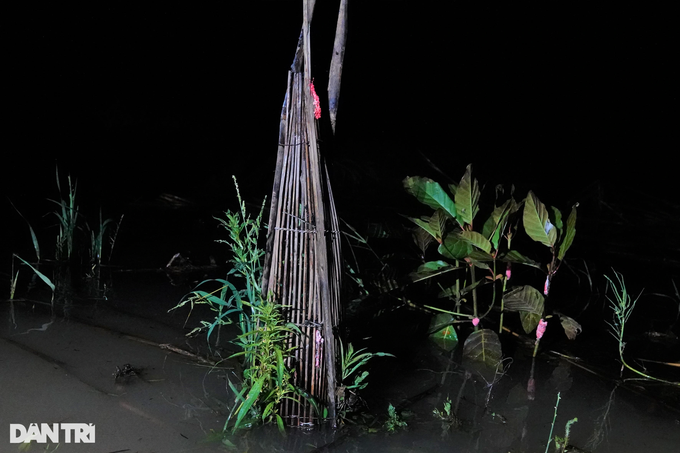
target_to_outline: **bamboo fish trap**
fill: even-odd
[[[289,364],[293,371],[293,383],[310,395],[327,410],[327,417],[335,428],[336,382],[336,366],[335,359],[336,341],[334,329],[338,326],[340,315],[340,236],[331,187],[325,165],[320,158],[316,123],[309,71],[309,39],[307,14],[293,64],[288,74],[287,90],[281,115],[277,161],[271,203],[262,290],[284,307],[284,317],[299,327],[303,335],[292,335],[289,340],[295,349]],[[279,412],[289,426],[310,426],[320,423],[321,414],[316,413],[312,404],[303,397],[298,401],[284,400]]]

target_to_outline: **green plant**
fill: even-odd
[[[336,394],[338,398],[337,405],[338,413],[342,419],[346,419],[346,413],[356,411],[358,405],[362,400],[358,395],[358,391],[364,389],[368,384],[366,380],[369,374],[367,370],[362,370],[373,357],[395,357],[391,354],[382,352],[373,353],[367,352],[365,348],[355,351],[352,344],[347,344],[347,350],[342,342],[340,343],[340,373],[341,379],[340,383],[336,389]]]
[[[567,422],[565,426],[565,436],[563,437],[555,436],[555,448],[556,452],[561,453],[565,453],[568,445],[570,431],[571,427],[574,423],[578,422],[578,418],[575,417]]]
[[[564,438],[556,436],[553,438],[554,427],[558,411],[559,404],[561,399],[561,394],[562,393],[558,392],[556,404],[554,409],[554,413],[550,431],[549,438],[546,445],[545,453],[548,453],[551,444],[554,439],[555,443],[556,453],[564,453],[567,447],[571,426],[578,421],[578,418],[574,418],[568,421],[565,426],[565,434]]]
[[[109,237],[109,243],[110,247],[109,256],[112,254],[119,227],[123,217],[121,215],[121,220],[116,224],[114,223],[113,219],[109,219],[103,220],[102,212],[100,207],[99,216],[99,221],[95,230],[86,222],[86,227],[90,234],[90,245],[89,249],[90,261],[92,264],[101,265],[107,236],[106,234],[110,227],[116,225],[116,230]]]
[[[388,417],[384,424],[385,429],[390,433],[393,433],[400,429],[405,429],[407,426],[407,422],[403,420],[403,419],[394,406],[390,403],[388,406]]]
[[[370,372],[359,370],[367,364],[369,360],[375,357],[395,357],[394,355],[382,352],[373,353],[367,352],[365,348],[355,351],[351,343],[347,345],[347,350],[344,349],[344,345],[340,342],[341,352],[340,356],[341,360],[341,381],[343,386],[347,389],[355,389],[360,390],[365,388],[369,384],[365,380],[368,376]],[[353,380],[349,379],[353,377]]]
[[[205,304],[216,313],[214,319],[210,321],[200,320],[201,326],[189,331],[189,336],[206,330],[208,343],[214,330],[234,322],[229,316],[236,314],[238,326],[242,335],[249,334],[255,327],[254,316],[263,299],[260,285],[262,274],[262,259],[264,252],[258,245],[258,241],[264,208],[264,200],[258,216],[252,220],[247,212],[234,177],[239,206],[239,210],[235,212],[229,211],[225,213],[225,218],[215,218],[228,233],[229,239],[216,241],[220,243],[225,243],[231,248],[232,258],[228,261],[232,266],[227,275],[227,279],[209,279],[198,284],[196,289],[183,298],[171,311],[189,304],[190,308],[187,320],[193,310],[194,305]],[[245,369],[252,365],[252,355],[245,355]],[[211,291],[199,289],[209,284],[217,284],[218,288]],[[246,335],[241,342],[254,341]],[[240,290],[229,279],[239,282]]]
[[[238,336],[236,342],[243,350],[233,355],[229,358],[242,356],[250,366],[244,369],[242,387],[239,392],[236,386],[230,381],[229,385],[236,395],[237,405],[235,405],[225,423],[225,431],[231,419],[235,415],[234,432],[249,419],[260,418],[264,422],[275,420],[280,430],[284,432],[284,423],[277,410],[283,399],[295,399],[292,395],[297,391],[290,381],[290,373],[284,362],[293,350],[285,347],[290,334],[302,334],[297,327],[291,323],[285,323],[280,311],[281,307],[273,302],[263,299],[258,307],[253,307],[255,328]]]
[[[433,410],[433,416],[442,422],[441,425],[443,433],[445,433],[449,431],[451,427],[456,427],[460,425],[460,421],[457,417],[453,408],[451,400],[447,397],[446,402],[445,400],[442,411],[435,407]]]
[[[52,202],[58,205],[59,209],[53,213],[57,218],[59,222],[59,233],[57,237],[55,256],[56,260],[70,260],[73,253],[75,232],[77,227],[78,211],[78,207],[75,202],[76,198],[77,183],[73,184],[72,183],[70,174],[68,177],[68,200],[63,199],[58,169],[57,166],[56,173],[56,181],[60,199],[59,201],[48,199]]]
[[[290,383],[290,371],[285,363],[292,351],[286,346],[290,335],[300,334],[300,330],[294,324],[285,322],[281,312],[284,307],[265,297],[261,290],[262,267],[261,260],[265,252],[257,246],[264,207],[264,201],[257,217],[252,219],[247,212],[245,204],[241,197],[236,179],[234,179],[240,209],[236,212],[228,211],[224,219],[215,218],[228,234],[228,239],[216,241],[228,245],[232,251],[231,266],[226,279],[211,279],[200,283],[197,288],[186,296],[171,310],[190,305],[189,317],[195,304],[206,304],[215,314],[214,320],[200,320],[201,325],[191,331],[188,336],[206,330],[209,345],[211,335],[217,327],[218,333],[221,326],[236,323],[241,332],[233,342],[241,349],[229,358],[241,358],[243,362],[243,374],[240,388],[230,381],[229,386],[236,396],[236,401],[224,426],[225,432],[233,418],[232,433],[259,420],[263,422],[275,421],[282,432],[284,428],[283,420],[278,413],[279,404],[285,399],[296,399],[295,395],[307,398],[317,408],[317,412],[322,412],[318,405],[307,393]],[[210,291],[199,289],[205,284],[219,284],[217,289]]]
[[[622,364],[621,371],[621,375],[625,367],[643,378],[677,386],[680,386],[680,382],[673,382],[657,378],[644,373],[632,367],[625,361],[624,352],[626,344],[624,340],[624,333],[626,324],[628,321],[642,292],[633,300],[628,292],[622,275],[614,270],[616,281],[605,275],[615,297],[606,296],[613,312],[613,323],[608,323],[612,330],[610,332],[618,342],[619,357]]]
[[[13,253],[13,257],[15,257],[26,265],[47,285],[51,290],[53,294],[55,290],[55,284],[49,278],[39,271],[29,263],[17,255]],[[16,282],[12,285],[15,286]],[[18,275],[18,270],[17,273]],[[15,279],[16,281],[16,276]]]
[[[503,316],[506,311],[518,312],[525,332],[529,333],[536,329],[545,311],[545,298],[548,294],[550,284],[575,236],[576,204],[572,209],[567,222],[563,223],[561,212],[556,208],[547,209],[531,191],[521,203],[515,202],[512,190],[509,197],[498,205],[498,196],[501,191],[497,190],[497,202],[481,229],[475,229],[474,219],[480,210],[479,203],[480,195],[479,184],[472,176],[472,168],[468,166],[459,184],[448,184],[453,198],[436,182],[428,178],[418,177],[407,177],[403,182],[405,189],[419,201],[435,210],[431,216],[409,219],[418,226],[416,230],[417,243],[424,244],[423,253],[431,241],[439,244],[437,250],[442,259],[424,262],[411,276],[414,282],[443,275],[460,269],[466,269],[465,278],[456,277],[453,285],[440,286],[439,297],[455,301],[455,309],[427,306],[428,308],[452,315],[450,323],[472,321],[475,331],[479,330],[478,324],[490,313],[497,301],[499,292],[501,310],[499,332],[503,329]],[[525,232],[534,241],[549,247],[552,257],[550,262],[544,266],[512,248],[513,240],[517,233],[520,219],[520,213]],[[508,288],[512,264],[521,264],[541,270],[547,274],[543,293],[529,285]],[[568,337],[573,338],[580,330],[580,326],[571,318],[559,315]],[[491,285],[491,296],[486,310],[482,312],[477,292],[485,285]],[[465,303],[467,294],[472,294],[472,314],[462,314],[460,306]],[[479,279],[476,270],[486,272],[485,278]],[[429,237],[430,242],[421,240],[424,233]]]
[[[553,432],[556,419],[559,405],[561,398],[561,394],[562,393],[558,392],[556,404],[554,410],[554,414],[551,426],[549,437],[546,446],[545,453],[547,453],[549,449],[551,443],[553,439]]]

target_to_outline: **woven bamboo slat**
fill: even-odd
[[[288,75],[287,90],[281,114],[277,165],[272,193],[263,282],[262,287],[266,294],[284,307],[283,313],[287,322],[292,322],[300,328],[302,335],[292,335],[289,340],[294,352],[288,364],[293,370],[293,383],[304,390],[328,410],[328,418],[335,427],[335,405],[336,373],[335,358],[336,340],[334,331],[340,320],[340,280],[341,272],[339,228],[328,174],[319,154],[317,129],[310,89],[308,20],[305,16],[305,23],[294,62]],[[290,426],[309,426],[321,422],[312,405],[304,399],[296,401],[285,400],[279,411]]]

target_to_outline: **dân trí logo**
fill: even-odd
[[[36,423],[31,423],[28,428],[21,424],[10,424],[10,443],[22,443],[34,441],[41,443],[47,443],[48,441],[52,443],[95,443],[95,425],[83,423],[55,423],[51,424],[43,423],[39,425]]]

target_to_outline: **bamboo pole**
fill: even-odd
[[[329,74],[328,94],[329,100],[329,113],[332,130],[335,135],[336,131],[337,112],[340,93],[341,79],[347,34],[347,4],[348,0],[341,0],[338,17],[332,57]]]

